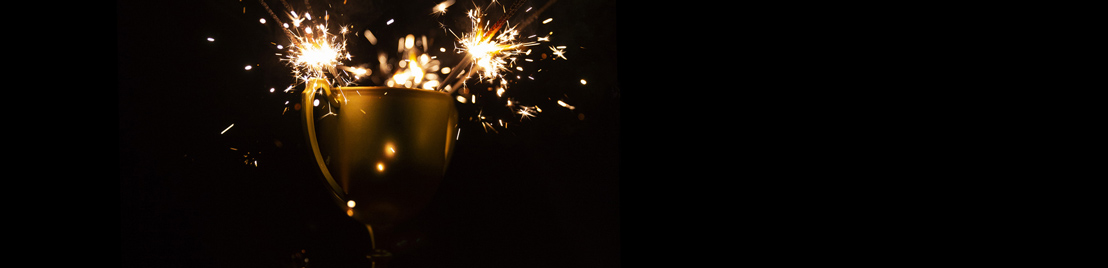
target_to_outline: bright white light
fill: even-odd
[[[386,23],[386,25],[391,25],[394,21],[394,19],[389,19]]]
[[[558,104],[563,107],[565,107],[571,110],[575,109],[575,107],[566,103],[563,101],[562,100],[558,100],[557,103]]]
[[[248,65],[243,68],[246,70],[251,70],[252,68],[252,66]]]
[[[350,208],[356,207],[355,206],[356,204],[354,200],[350,200],[347,202],[347,206]]]
[[[207,41],[212,42],[214,42],[214,38],[210,37],[209,38],[208,36]]]
[[[259,22],[262,24],[265,24],[266,22],[265,18],[260,18]]]

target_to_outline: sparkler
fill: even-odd
[[[459,40],[459,50],[467,54],[452,70],[460,70],[468,64],[470,69],[460,76],[450,76],[458,79],[453,85],[444,81],[442,90],[452,93],[476,72],[483,71],[479,74],[480,80],[492,82],[499,78],[504,78],[501,71],[508,70],[507,66],[514,61],[514,57],[524,53],[529,54],[531,50],[523,51],[522,48],[538,45],[539,41],[521,42],[517,40],[519,33],[516,28],[526,26],[543,10],[556,1],[551,1],[518,26],[508,26],[509,19],[514,15],[524,2],[523,0],[516,0],[490,28],[483,20],[485,15],[479,8],[471,9],[467,14],[471,21],[472,32],[464,34]],[[512,59],[511,63],[506,59]]]
[[[470,78],[476,77],[477,83],[490,83],[489,91],[496,90],[496,99],[504,99],[510,79],[521,79],[523,75],[513,75],[514,71],[524,72],[524,67],[516,64],[518,59],[532,55],[533,48],[543,42],[550,42],[550,34],[544,36],[530,35],[523,39],[518,31],[538,19],[538,15],[557,1],[550,1],[534,12],[530,6],[522,11],[530,15],[517,24],[511,24],[512,18],[523,5],[524,1],[517,0],[510,6],[503,7],[504,13],[490,26],[481,8],[470,9],[467,13],[470,23],[471,31],[457,38],[456,51],[464,53],[465,57],[450,70],[456,73],[447,77],[441,82],[439,90],[452,93],[465,86]],[[519,115],[520,120],[534,117],[543,110],[537,105],[524,105],[508,96],[504,106],[513,114]],[[481,123],[487,133],[490,129],[495,132],[494,122],[501,127],[509,127],[502,119],[490,119],[483,115],[481,110],[475,120]],[[551,60],[566,59],[565,46],[549,46],[552,55]],[[458,102],[478,103],[474,93],[469,99],[458,96]],[[556,105],[572,110],[577,108],[559,99]],[[553,18],[541,19],[542,24],[553,23]],[[524,58],[523,62],[535,62],[535,59]],[[527,79],[534,80],[534,76],[528,74]],[[494,2],[484,9],[492,8]],[[547,59],[546,54],[542,54],[543,59]],[[463,94],[470,94],[467,89]]]
[[[327,73],[346,83],[350,83],[346,76],[338,71],[339,67],[346,70],[350,67],[341,67],[341,60],[348,60],[352,57],[346,50],[346,44],[345,35],[347,31],[346,27],[339,27],[341,35],[332,34],[328,28],[329,14],[325,13],[322,23],[312,24],[313,20],[311,14],[306,12],[302,16],[296,13],[285,1],[281,1],[289,11],[288,16],[292,26],[287,23],[283,23],[280,18],[275,14],[263,0],[258,0],[261,4],[277,23],[282,23],[283,28],[284,32],[292,43],[288,46],[277,45],[281,48],[288,48],[285,59],[293,68],[293,76],[305,82],[313,78],[324,78]]]

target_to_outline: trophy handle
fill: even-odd
[[[345,200],[342,189],[330,173],[322,156],[319,147],[316,134],[314,121],[313,108],[310,104],[314,103],[316,90],[322,89],[325,95],[325,99],[329,100],[331,98],[333,91],[326,80],[319,78],[315,78],[307,81],[306,86],[302,94],[303,119],[307,133],[308,141],[315,159],[323,175],[331,188],[331,192],[335,202],[341,206]],[[331,105],[338,105],[336,102]]]

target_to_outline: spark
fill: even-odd
[[[586,85],[587,83],[588,82],[584,79],[581,79],[580,82],[582,85]]]
[[[542,37],[535,34],[521,34],[519,30],[525,28],[532,22],[551,23],[553,18],[538,18],[543,11],[557,0],[552,0],[534,12],[530,6],[523,13],[528,14],[517,23],[511,18],[526,1],[516,0],[512,5],[504,5],[504,14],[494,20],[486,20],[486,14],[482,11],[495,9],[494,4],[501,4],[495,1],[488,6],[471,9],[466,13],[470,23],[470,30],[459,34],[449,31],[456,37],[455,52],[464,55],[463,59],[450,69],[442,68],[444,74],[450,72],[440,84],[439,90],[451,93],[470,84],[466,81],[474,77],[477,84],[488,83],[487,91],[495,91],[495,98],[499,101],[507,101],[506,106],[511,113],[520,115],[520,119],[534,117],[542,112],[541,108],[517,101],[505,93],[510,90],[510,82],[525,79],[536,80],[534,76],[521,74],[529,67],[518,65],[524,62],[533,63],[537,61],[528,57],[541,55],[544,60],[552,53],[533,53],[532,47],[551,40],[552,31]],[[504,128],[509,127],[504,119],[486,118],[480,115],[478,120],[487,133],[490,128],[495,132],[497,127]],[[474,94],[463,90],[460,96],[456,96],[459,102],[477,104],[477,97],[486,98],[486,95]],[[565,58],[565,46],[551,47],[554,57]],[[445,52],[446,48],[439,51]]]
[[[369,29],[368,29],[364,31],[365,38],[373,45],[376,45],[377,43],[377,39]]]
[[[575,108],[574,106],[570,105],[565,102],[561,100],[558,100],[557,103],[558,104],[563,107],[565,107],[571,110],[574,110]]]
[[[564,59],[566,59],[564,56],[565,51],[564,53],[565,46],[560,46],[556,47],[550,47],[555,58],[556,57],[560,57]]]
[[[210,37],[209,38],[208,36],[207,41],[212,42],[216,41],[215,40],[214,38]]]
[[[438,4],[433,7],[432,12],[433,14],[440,15],[444,14],[447,10],[447,8],[454,4],[455,0],[448,0]]]
[[[340,74],[336,68],[343,59],[349,60],[350,56],[346,49],[345,37],[330,33],[326,24],[306,25],[302,29],[302,34],[299,27],[304,19],[311,20],[310,14],[305,14],[305,18],[298,17],[295,12],[290,11],[290,17],[295,28],[286,32],[292,42],[289,48],[289,52],[284,60],[294,67],[293,75],[306,81],[313,78],[324,78],[325,72],[339,78]],[[340,31],[344,36],[346,31]]]
[[[491,129],[494,133],[498,133],[498,131],[496,131],[495,127],[494,127],[488,122],[481,122],[482,124],[482,126],[486,133]]]
[[[503,17],[490,28],[487,22],[483,21],[485,14],[479,9],[473,9],[466,14],[470,18],[472,31],[463,35],[458,41],[461,52],[465,52],[469,61],[469,73],[477,73],[480,80],[491,82],[502,76],[502,71],[508,70],[509,61],[506,60],[522,53],[524,47],[537,45],[537,42],[522,42],[517,40],[519,34],[515,26],[506,26],[507,17]],[[463,77],[468,78],[469,74]],[[463,82],[459,81],[454,84]]]
[[[259,21],[261,24],[265,24],[266,23],[266,19],[264,18],[260,18]]]
[[[364,75],[368,73],[372,73],[368,70],[363,68],[352,68],[352,70],[351,71],[356,75],[360,75],[358,76]]]
[[[391,25],[394,21],[394,19],[389,19],[386,23],[386,25]]]
[[[427,36],[421,36],[417,38],[415,35],[409,34],[397,41],[397,48],[402,57],[397,63],[399,69],[392,71],[384,65],[382,65],[382,72],[392,72],[392,76],[386,81],[386,86],[392,86],[430,90],[436,90],[440,86],[439,75],[432,73],[440,70],[440,63],[437,57],[433,57],[425,53],[429,46],[429,44]],[[379,61],[383,63],[389,60],[383,53],[379,55]]]
[[[222,131],[220,133],[221,135],[228,131],[230,129],[235,125],[233,124],[232,124],[226,128]]]
[[[540,110],[537,106],[520,106],[520,109],[516,112],[521,115],[521,119],[533,117],[535,116],[535,113],[537,113],[541,112],[541,108]]]

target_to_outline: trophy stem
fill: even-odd
[[[372,226],[365,224],[369,234],[370,238],[371,248],[371,252],[365,256],[371,262],[371,268],[377,268],[379,263],[382,267],[391,259],[392,255],[391,253],[385,250],[377,248],[375,242],[375,237]]]

